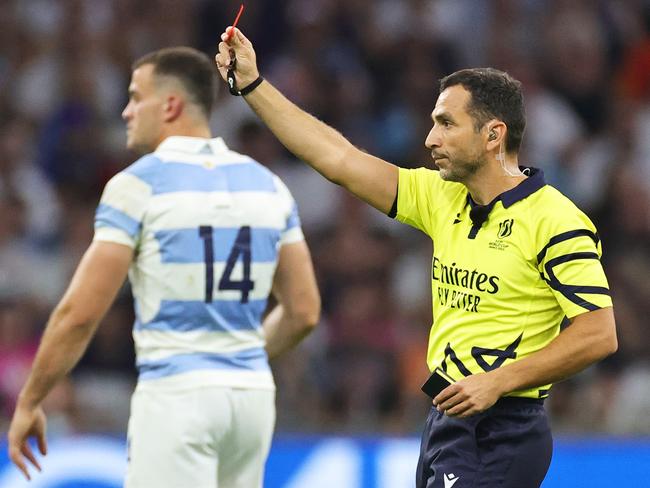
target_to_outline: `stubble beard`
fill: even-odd
[[[440,170],[440,175],[443,180],[453,182],[464,183],[474,176],[487,162],[486,158],[483,155],[472,158],[454,159],[448,159],[449,163],[449,168],[443,169]]]

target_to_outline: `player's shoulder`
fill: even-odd
[[[257,180],[259,182],[267,182],[266,186],[262,184],[260,188],[267,188],[275,192],[284,194],[289,192],[287,187],[279,176],[266,166],[249,156],[229,149],[228,151],[231,156],[229,166],[233,169],[238,169],[231,172],[234,178],[249,178]]]
[[[154,153],[150,153],[141,157],[119,173],[126,175],[130,175],[138,178],[151,185],[153,177],[159,169],[162,163],[161,158]]]
[[[153,186],[156,167],[160,164],[160,160],[151,154],[147,154],[112,176],[105,185],[105,192],[115,192],[134,191],[150,193]]]
[[[251,157],[244,154],[238,153],[232,151],[230,152],[237,155],[238,159],[233,164],[244,166],[250,171],[252,172],[268,178],[279,178],[274,172],[263,164],[259,162]]]

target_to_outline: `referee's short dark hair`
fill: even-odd
[[[472,68],[457,71],[445,77],[440,80],[440,92],[454,85],[461,85],[470,93],[471,97],[467,110],[475,122],[475,128],[478,132],[490,119],[497,119],[503,121],[508,129],[505,144],[505,152],[519,152],[526,124],[524,102],[521,83],[505,72],[492,68]]]
[[[193,48],[187,47],[171,47],[158,50],[145,55],[135,61],[132,66],[132,71],[148,63],[154,66],[154,74],[164,76],[170,76],[179,80],[185,88],[188,94],[192,97],[192,101],[202,109],[207,118],[210,114],[215,100],[215,70],[207,55]]]

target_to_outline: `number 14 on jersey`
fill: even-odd
[[[218,284],[218,290],[236,290],[241,292],[240,303],[248,303],[250,291],[254,288],[254,281],[250,280],[251,264],[251,230],[250,226],[242,226],[238,231],[236,238],[227,258],[225,267]],[[214,280],[214,230],[212,226],[199,226],[199,236],[203,240],[204,258],[206,270],[205,303],[211,303],[213,298]],[[243,276],[241,280],[237,280],[231,279],[231,275],[236,264],[239,259],[242,259],[243,269]]]

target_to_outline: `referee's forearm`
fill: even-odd
[[[557,382],[565,379],[608,356],[616,351],[617,345],[613,313],[611,307],[587,313],[579,316],[550,343],[543,349],[527,357],[497,369],[493,371],[497,377],[497,382],[504,391],[504,394]]]
[[[253,110],[288,150],[307,163],[329,180],[338,183],[339,175],[346,153],[355,147],[336,130],[301,109],[291,102],[266,80],[264,82],[244,98]]]
[[[301,109],[287,99],[266,80],[244,97],[249,105],[286,148],[329,180],[345,188],[361,199],[384,213],[388,213],[395,200],[399,175],[398,167],[386,161],[366,153],[355,146],[336,130]]]

